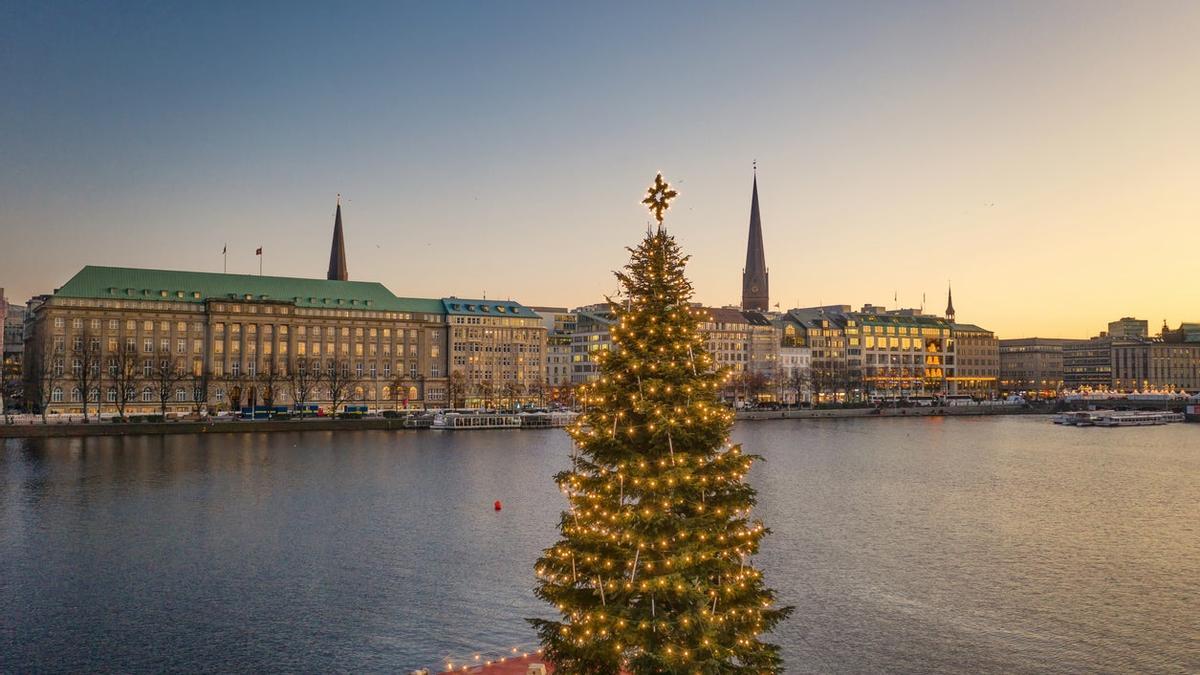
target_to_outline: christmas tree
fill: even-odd
[[[625,271],[617,273],[624,297],[621,302],[610,301],[613,351],[601,352],[601,374],[579,394],[583,411],[569,430],[575,445],[571,468],[555,476],[570,505],[560,521],[561,540],[546,550],[537,563],[537,595],[557,607],[561,620],[530,620],[538,631],[547,656],[563,674],[613,675],[623,670],[634,673],[769,673],[781,670],[778,647],[759,638],[790,613],[791,607],[774,607],[774,595],[750,561],[767,529],[750,517],[756,492],[743,481],[755,458],[728,441],[734,413],[717,399],[724,377],[705,350],[699,328],[705,311],[690,306],[692,288],[683,271],[688,259],[662,227],[663,213],[676,193],[658,175],[645,202],[660,224],[633,250]]]

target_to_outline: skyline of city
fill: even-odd
[[[666,224],[690,253],[697,300],[711,307],[738,304],[753,163],[756,159],[772,303],[785,308],[837,303],[940,308],[951,280],[960,313],[1006,336],[1088,337],[1117,316],[1135,315],[1157,325],[1195,320],[1191,253],[1200,242],[1200,207],[1192,195],[1200,169],[1195,120],[1200,8],[1183,2],[1138,9],[1096,3],[1080,6],[877,6],[871,13],[836,7],[691,5],[688,12],[611,7],[359,8],[274,13],[264,7],[8,7],[0,31],[7,45],[0,82],[11,94],[0,107],[0,145],[13,160],[0,167],[1,282],[15,303],[51,290],[85,264],[220,272],[226,243],[231,271],[257,273],[260,246],[266,274],[319,278],[326,265],[335,194],[342,193],[352,278],[378,280],[400,295],[513,298],[540,305],[588,305],[616,289],[612,274],[646,225],[637,194],[658,169],[682,192]]]
[[[758,305],[763,311],[781,313],[789,310],[828,306],[875,307],[896,310],[913,309],[930,316],[940,316],[946,313],[939,308],[948,302],[953,307],[949,295],[953,286],[952,280],[948,279],[946,288],[933,297],[926,293],[915,303],[907,302],[895,291],[891,302],[847,302],[845,298],[834,297],[832,301],[800,302],[789,304],[772,293],[767,306]],[[345,238],[342,221],[340,194],[338,196],[333,217],[333,250],[330,255],[328,276],[332,278],[346,279],[347,258]],[[180,270],[186,272],[219,272],[238,275],[304,279],[321,279],[320,275],[304,271],[288,273],[265,272],[261,266],[254,269],[228,269],[229,243],[223,243],[220,255],[222,269]],[[469,297],[490,298],[494,300],[517,300],[528,305],[559,306],[572,309],[585,307],[605,302],[603,297],[563,302],[538,303],[525,298],[493,294],[489,296],[485,289],[475,293],[434,295],[429,297]],[[753,194],[751,207],[749,240],[747,244],[752,251],[751,255],[760,257],[764,255],[761,230],[757,210],[757,194]],[[1085,338],[1092,337],[1104,333],[1104,326],[1117,316],[1115,309],[1086,335],[1003,335],[996,330],[998,337],[1046,337]],[[20,307],[27,298],[55,292],[60,282],[55,282],[50,288],[24,296],[14,296],[6,287],[0,286],[0,290],[6,291],[8,302]],[[744,285],[742,301],[717,302],[705,302],[697,296],[695,305],[717,308],[722,307],[747,307],[745,294],[750,287]],[[1167,316],[1160,324],[1136,312],[1125,312],[1120,316],[1138,316],[1149,322],[1153,328],[1189,321],[1189,317],[1185,315],[1173,320]],[[149,270],[166,270],[167,268],[155,265],[135,264],[126,266],[84,262],[78,267],[126,267]],[[393,287],[380,279],[348,277],[352,280],[378,282],[397,295],[403,297],[419,297],[415,294]],[[260,263],[266,254],[261,247],[256,247],[249,258],[254,263]],[[745,283],[746,273],[743,267],[738,276]],[[334,272],[334,262],[340,258],[339,272]],[[239,256],[235,247],[235,260],[246,256]],[[72,271],[64,280],[74,276]]]

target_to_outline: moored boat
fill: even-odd
[[[437,430],[499,429],[510,428],[518,429],[522,427],[522,423],[520,414],[503,413],[477,412],[473,413],[448,412],[435,414],[431,428]]]
[[[1075,424],[1079,426],[1118,427],[1154,426],[1185,421],[1182,413],[1166,411],[1122,411],[1105,410],[1088,412],[1088,424]],[[1085,413],[1074,413],[1079,416]]]

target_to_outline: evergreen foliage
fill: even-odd
[[[782,670],[778,647],[759,638],[787,616],[793,608],[775,606],[775,596],[750,561],[768,530],[750,516],[756,493],[743,479],[756,458],[728,442],[734,414],[716,398],[726,374],[716,370],[699,331],[705,310],[691,307],[692,286],[683,273],[688,259],[661,227],[632,249],[630,262],[618,276],[626,302],[609,302],[616,321],[611,332],[615,350],[602,353],[600,377],[579,393],[584,410],[569,431],[576,445],[571,469],[555,476],[570,505],[560,521],[561,540],[546,550],[536,565],[538,596],[557,607],[561,620],[530,620],[539,633],[547,658],[564,674],[613,675],[623,669],[632,673],[773,673]]]

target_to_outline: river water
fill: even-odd
[[[532,646],[532,633],[521,619],[548,613],[532,593],[532,564],[541,548],[553,542],[561,499],[550,476],[565,465],[570,443],[561,430],[475,432],[319,432],[5,441],[0,456],[0,671],[182,671],[397,672]],[[789,673],[921,672],[1200,672],[1200,424],[1126,429],[1061,429],[1043,417],[783,420],[738,425],[734,439],[768,459],[749,475],[761,494],[757,513],[773,530],[756,562],[796,613],[772,638],[783,646]]]

